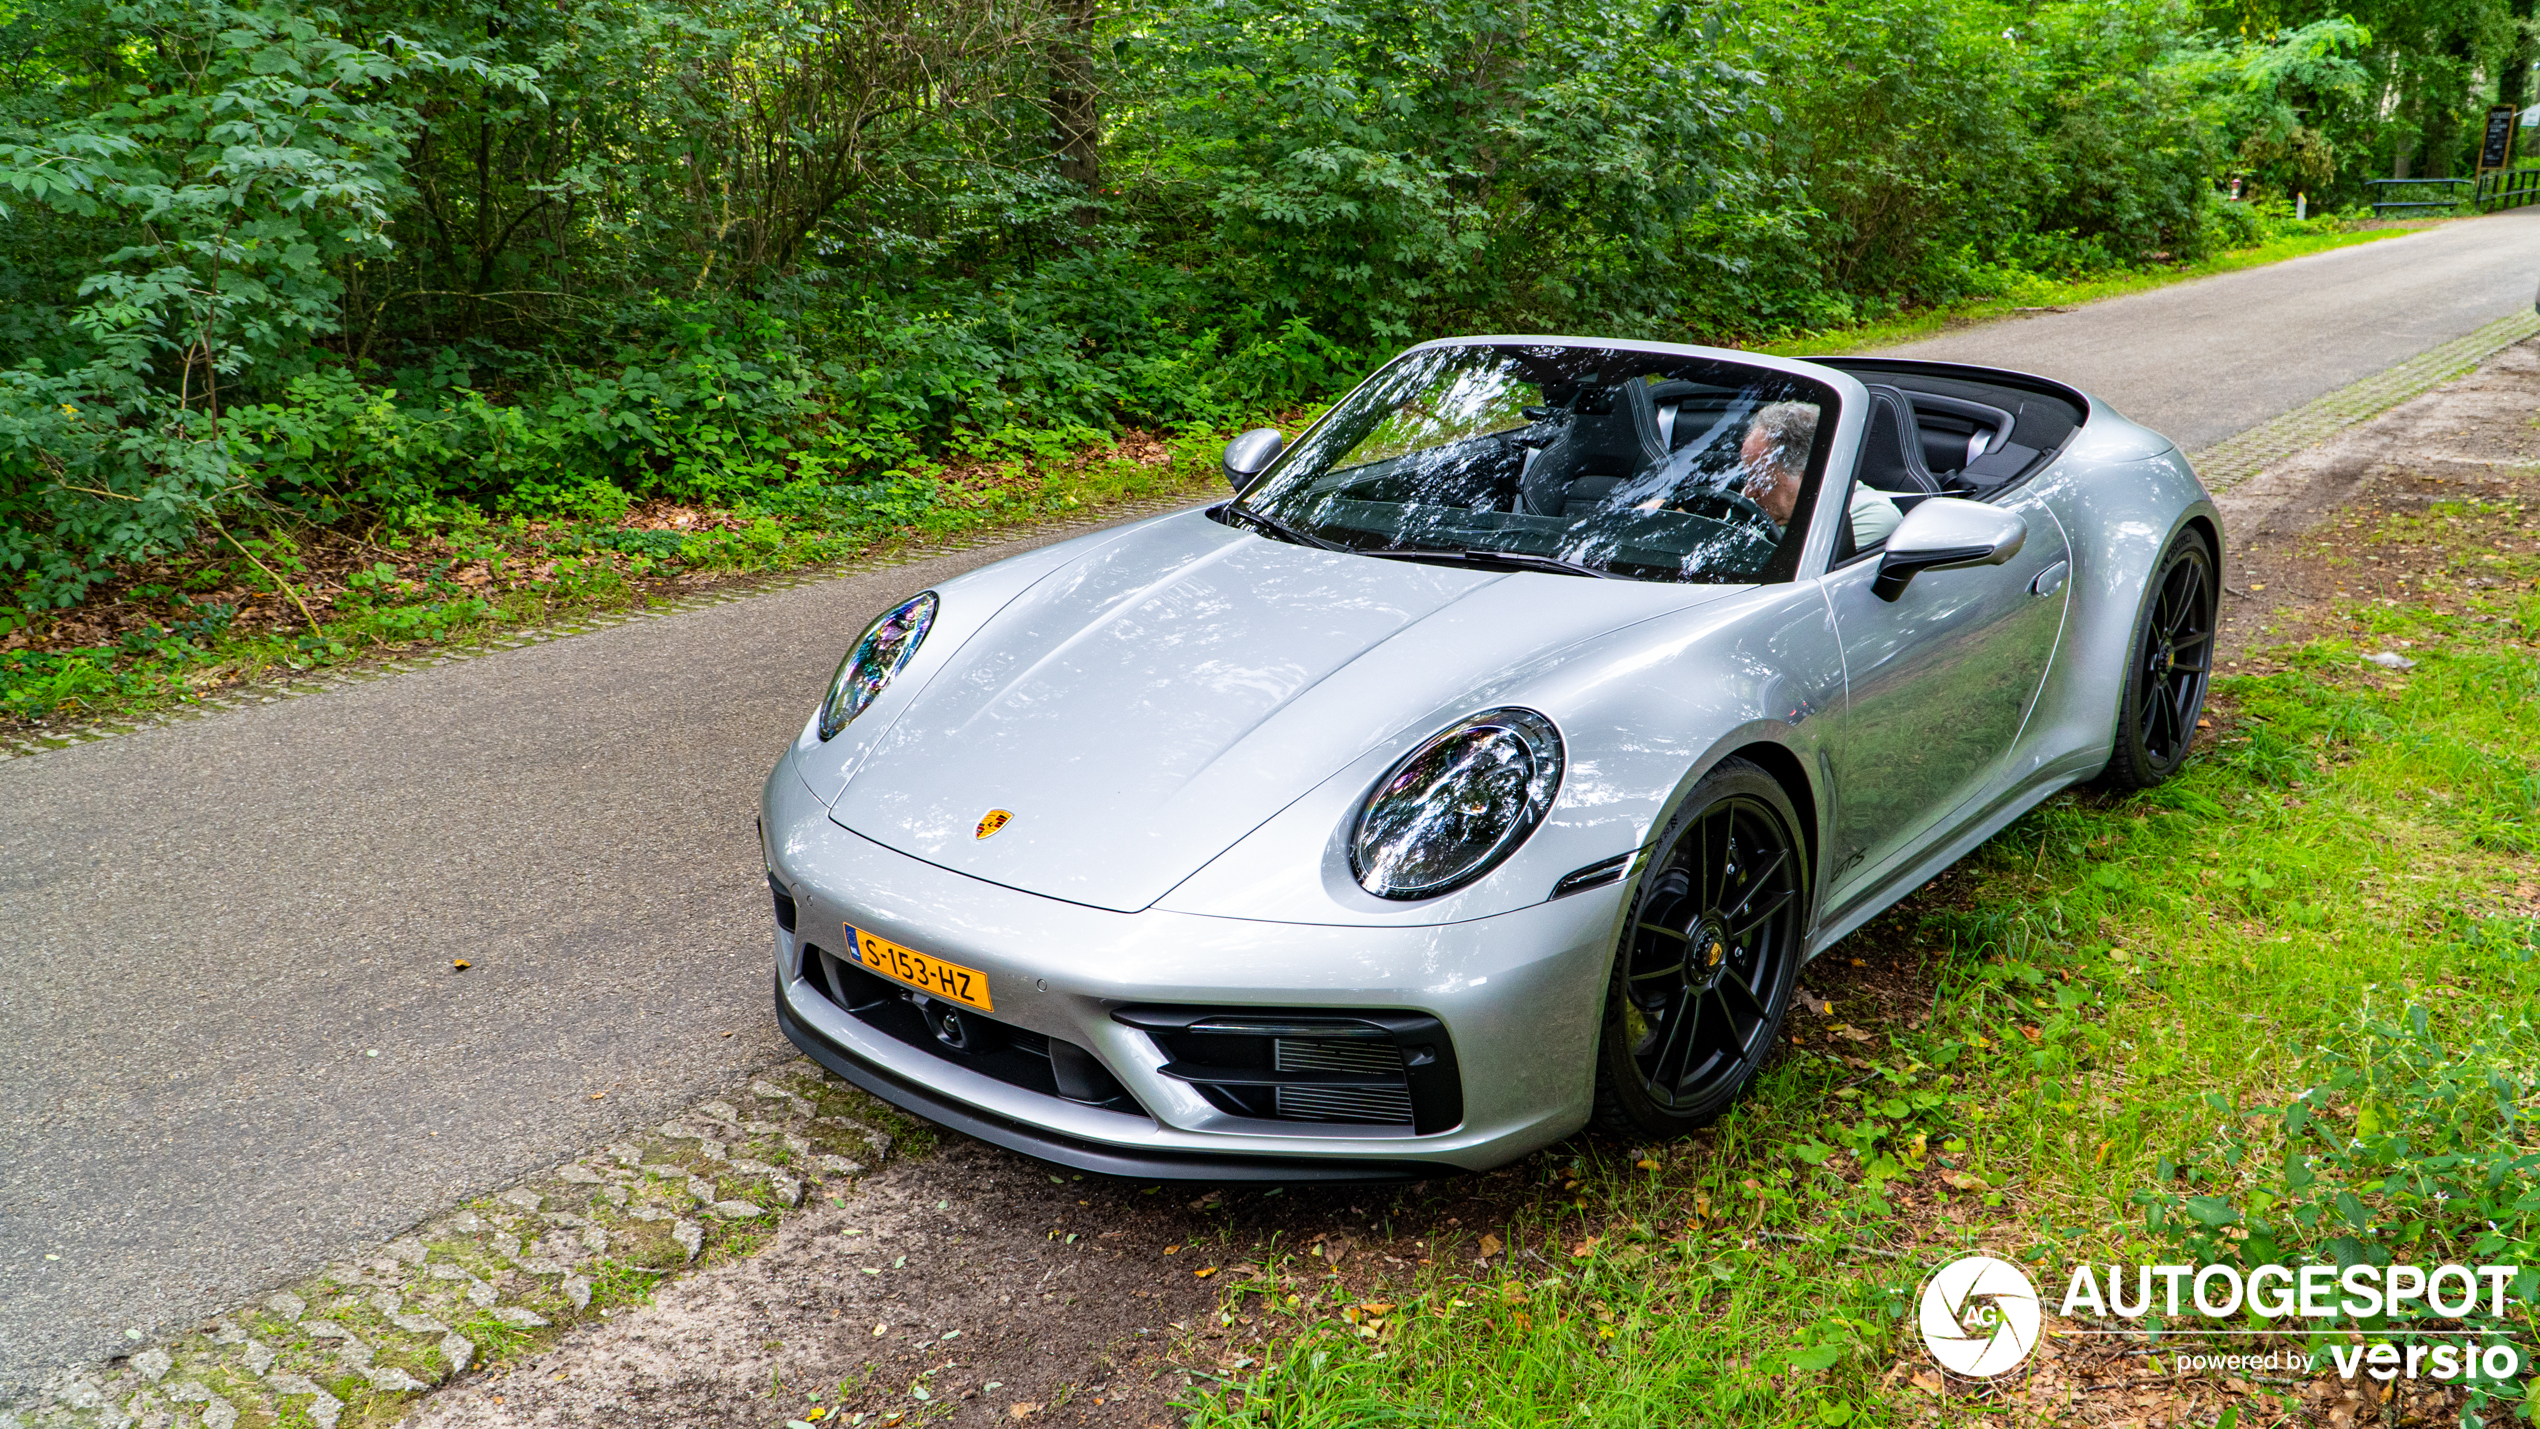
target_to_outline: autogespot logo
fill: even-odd
[[[2042,1311],[2035,1287],[2025,1273],[2008,1262],[1985,1255],[1969,1255],[1944,1265],[1927,1280],[1920,1297],[1918,1326],[1932,1357],[1947,1371],[1966,1378],[1990,1379],[2021,1365],[2035,1347],[2041,1334]]]

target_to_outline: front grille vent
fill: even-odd
[[[1376,1086],[1324,1086],[1284,1085],[1273,1088],[1275,1115],[1284,1119],[1408,1125],[1415,1119],[1400,1050],[1391,1044],[1368,1041],[1313,1041],[1282,1038],[1273,1042],[1273,1066],[1278,1071],[1327,1071],[1380,1075],[1401,1084]]]
[[[1271,1011],[1250,1009],[1131,1007],[1115,1010],[1114,1019],[1151,1035],[1169,1059],[1159,1072],[1186,1082],[1222,1112],[1257,1119],[1392,1126],[1423,1136],[1449,1130],[1461,1122],[1461,1089],[1451,1043],[1441,1022],[1427,1015],[1386,1011]]]

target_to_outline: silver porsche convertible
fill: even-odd
[[[1783,360],[1697,347],[1545,337],[1480,337],[1422,344],[1388,363],[1295,439],[1252,431],[1226,448],[1233,499],[1037,549],[915,594],[853,640],[826,696],[765,782],[762,825],[775,916],[777,1017],[808,1054],[883,1099],[986,1140],[1080,1169],[1156,1179],[1405,1178],[1495,1166],[1592,1124],[1638,1140],[1692,1130],[1723,1113],[1770,1055],[1802,965],[2046,797],[2081,780],[2134,788],[2165,779],[2186,758],[2209,679],[2221,555],[2218,513],[2173,444],[2058,382],[1986,368],[1883,359]]]

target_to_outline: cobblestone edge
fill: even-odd
[[[2524,309],[2488,324],[2191,455],[2190,462],[2210,492],[2220,494],[2344,429],[2467,373],[2505,347],[2540,332],[2540,312]]]
[[[415,1229],[307,1278],[259,1295],[170,1340],[134,1343],[122,1359],[59,1371],[0,1393],[0,1429],[226,1429],[385,1423],[403,1417],[421,1395],[485,1365],[543,1348],[575,1325],[642,1302],[659,1281],[718,1251],[745,1255],[762,1243],[785,1215],[823,1194],[838,1194],[889,1156],[902,1116],[800,1057],[754,1077],[732,1100],[706,1099],[680,1115],[433,1217]]]
[[[194,702],[144,714],[43,728],[33,735],[0,735],[0,763],[126,735],[250,706],[332,691],[402,674],[646,620],[658,619],[746,600],[759,595],[873,573],[980,548],[1010,544],[1044,534],[1079,533],[1194,506],[1216,498],[1196,492],[1107,506],[1078,517],[991,528],[947,543],[908,546],[880,554],[750,576],[727,587],[653,601],[643,606],[596,612],[537,626],[515,626],[471,643],[437,645],[388,660],[240,686]]]

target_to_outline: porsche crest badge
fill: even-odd
[[[990,809],[978,823],[975,830],[975,839],[983,840],[999,832],[1013,817],[1011,811],[1000,809]]]

